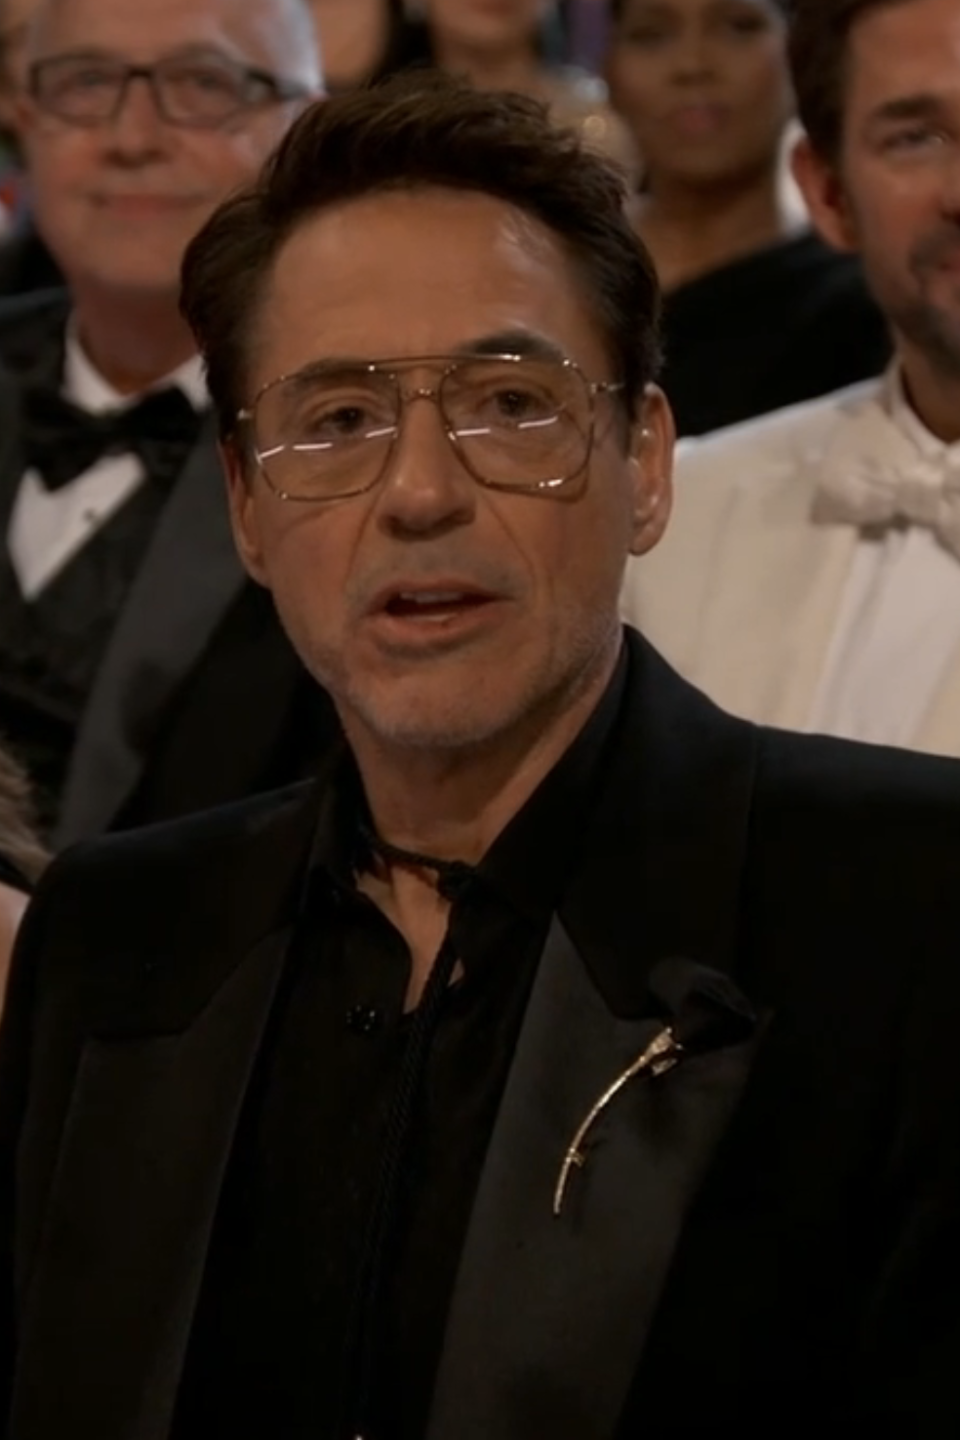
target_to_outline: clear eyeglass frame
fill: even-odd
[[[557,494],[583,474],[593,453],[596,437],[599,399],[623,392],[623,381],[591,381],[573,359],[504,352],[495,354],[433,355],[357,361],[319,362],[276,377],[262,385],[249,405],[240,409],[235,416],[238,440],[246,436],[248,450],[268,488],[283,502],[323,504],[365,494],[377,487],[386,475],[402,433],[403,416],[407,406],[415,400],[429,400],[437,406],[446,438],[466,471],[476,483],[491,490],[530,494]],[[556,474],[531,482],[507,482],[489,479],[471,459],[469,446],[464,444],[464,434],[452,426],[443,408],[443,386],[464,367],[484,366],[487,362],[523,366],[551,367],[573,382],[583,400],[585,425],[577,461]],[[265,398],[283,386],[334,371],[351,370],[362,375],[383,375],[395,385],[395,420],[388,433],[379,430],[373,438],[386,441],[379,467],[361,484],[324,495],[294,492],[271,475],[268,462],[285,451],[298,448],[275,438],[265,445],[257,433],[257,418]],[[425,367],[441,367],[435,385],[404,390],[400,379],[405,371]]]
[[[28,71],[28,90],[39,109],[73,125],[91,127],[113,122],[124,108],[131,83],[140,79],[148,85],[157,112],[166,123],[187,128],[219,128],[246,111],[267,104],[307,98],[307,89],[258,68],[245,66],[223,54],[172,54],[151,65],[134,65],[106,55],[71,52],[35,61]]]

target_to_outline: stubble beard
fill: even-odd
[[[595,616],[579,614],[562,626],[563,645],[530,669],[524,680],[501,700],[489,700],[467,685],[432,708],[416,698],[398,703],[340,671],[326,657],[310,667],[315,676],[324,676],[348,734],[356,723],[390,749],[422,755],[430,751],[451,756],[494,749],[506,734],[524,729],[545,730],[578,700],[619,644],[620,624],[615,615],[611,623],[602,627]],[[477,674],[481,682],[484,675],[484,660],[477,658]],[[555,656],[561,648],[564,662],[558,665]]]
[[[938,277],[943,256],[955,257],[960,241],[957,231],[952,226],[919,242],[909,260],[909,283],[876,286],[878,299],[893,327],[922,355],[935,373],[952,382],[960,381],[960,278],[951,285],[946,303],[931,294],[932,282]]]
[[[934,372],[951,381],[960,383],[960,314],[955,317],[933,302],[919,297],[887,312],[892,324],[925,358]],[[960,294],[958,294],[958,309],[960,309]]]

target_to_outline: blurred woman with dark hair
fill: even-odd
[[[546,102],[558,123],[579,130],[585,139],[634,176],[637,170],[637,155],[627,128],[608,104],[605,83],[589,72],[563,63],[563,24],[556,0],[501,0],[493,6],[486,0],[415,0],[407,6],[409,20],[391,57],[391,68],[398,69],[414,63],[431,64],[470,81],[478,89],[518,91]]]
[[[15,933],[27,903],[30,890],[45,866],[47,858],[33,831],[27,784],[22,772],[6,752],[0,749],[0,1005],[3,998]]]
[[[665,290],[666,387],[682,433],[698,433],[842,387],[882,370],[889,352],[886,328],[863,285],[856,261],[829,250],[811,231],[784,183],[783,146],[794,111],[787,53],[787,22],[783,0],[613,0],[607,72],[613,102],[628,124],[644,160],[644,182],[636,213],[638,230],[652,254]]]

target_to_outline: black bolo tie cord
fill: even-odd
[[[381,1298],[401,1211],[401,1187],[428,1056],[458,957],[448,931],[433,962],[419,1006],[414,1012],[398,1080],[387,1117],[374,1201],[366,1231],[348,1337],[347,1435],[353,1440],[378,1440],[372,1428],[375,1423],[377,1370],[380,1358]],[[462,861],[448,861],[389,844],[361,822],[359,832],[363,846],[386,863],[435,872],[438,893],[453,904],[476,873],[476,867]]]

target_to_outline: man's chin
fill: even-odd
[[[960,280],[951,283],[949,296],[938,296],[936,302],[919,303],[904,307],[891,317],[894,326],[926,359],[935,371],[960,379]]]
[[[431,687],[422,683],[417,685],[386,687],[383,693],[352,691],[338,707],[349,740],[362,744],[365,736],[379,747],[416,752],[429,751],[451,753],[481,748],[509,729],[523,710],[523,705],[491,697],[487,704],[477,693],[477,687]]]

